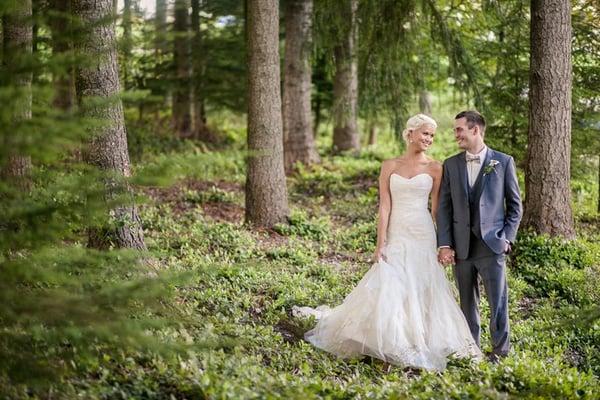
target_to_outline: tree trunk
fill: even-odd
[[[127,89],[129,86],[129,78],[128,76],[130,67],[129,65],[129,61],[132,49],[132,0],[124,0],[123,4],[124,4],[121,23],[123,31],[123,36],[121,50],[123,64],[121,69],[123,73],[122,79],[124,88]]]
[[[349,26],[342,36],[341,41],[334,49],[335,64],[334,89],[334,124],[333,147],[334,152],[353,150],[358,150],[360,146],[357,119],[358,87],[357,48],[358,33],[356,17],[358,6],[358,0],[344,0],[342,4],[346,9],[343,14],[349,18]]]
[[[191,103],[191,84],[190,80],[191,68],[190,61],[189,28],[189,0],[175,0],[174,41],[174,57],[176,73],[176,81],[174,86],[173,101],[173,122],[175,131],[178,136],[182,138],[187,138],[192,137],[193,133],[192,128]]]
[[[285,222],[288,214],[288,204],[283,155],[283,142],[280,85],[279,42],[279,12],[277,0],[247,0],[247,22],[248,88],[248,148],[249,152],[246,187],[246,221],[258,226],[270,227],[276,224]]]
[[[202,3],[201,0],[192,0],[192,15],[191,20],[193,37],[192,56],[193,104],[193,130],[197,138],[205,142],[216,142],[217,138],[208,128],[206,124],[206,118],[204,104],[204,97],[202,92],[205,69],[205,57],[201,29],[200,12]]]
[[[290,172],[296,162],[310,164],[321,161],[315,147],[312,125],[311,100],[311,78],[312,72],[310,58],[312,47],[312,22],[313,0],[289,0],[285,7],[285,65],[283,99],[284,158],[286,171]]]
[[[371,123],[369,126],[369,131],[368,144],[369,146],[374,145],[376,144],[377,140],[377,127],[375,123],[376,122],[371,122]]]
[[[167,61],[166,60],[170,52],[167,31],[167,26],[168,4],[167,0],[156,0],[156,5],[154,22],[155,26],[155,34],[154,41],[156,62],[153,92],[153,94],[163,96],[164,105],[167,109],[171,106],[169,86],[164,84],[165,73]],[[156,111],[156,118],[158,121],[159,109],[157,106]]]
[[[121,100],[114,100],[120,91],[114,22],[102,23],[112,12],[112,0],[73,0],[73,14],[81,19],[84,31],[76,45],[76,49],[79,54],[88,58],[93,64],[79,66],[76,71],[76,85],[78,102],[84,115],[104,122],[103,126],[94,128],[93,137],[86,153],[86,159],[89,163],[110,174],[122,177],[130,177],[130,165],[122,104]],[[143,250],[145,246],[141,222],[132,197],[131,202],[117,207],[110,211],[114,224],[110,228],[100,229],[90,229],[89,246],[96,248],[107,248],[113,245],[120,248],[133,248]],[[131,194],[131,188],[119,180],[110,177],[105,180],[107,200],[111,201],[124,194]],[[93,99],[112,100],[107,104],[96,104]]]
[[[432,97],[430,92],[425,89],[424,89],[419,92],[419,105],[420,113],[430,116],[432,115]]]
[[[162,56],[168,52],[167,29],[167,21],[168,7],[167,0],[156,0],[156,6],[154,24],[155,22],[155,54],[158,56]]]
[[[598,157],[598,188],[597,209],[598,213],[600,213],[600,154]]]
[[[314,101],[314,128],[313,137],[317,138],[322,117],[322,110],[324,103],[324,97],[326,93],[330,95],[331,89],[329,88],[325,88],[327,82],[326,63],[326,58],[321,54],[316,60],[312,80],[314,83],[315,92]]]
[[[566,0],[531,0],[531,11],[530,104],[528,149],[526,179],[526,193],[524,225],[533,228],[535,232],[572,238],[575,234],[571,205],[570,174],[571,134],[571,91],[572,87],[571,64],[571,31],[570,2]]]
[[[32,75],[31,71],[21,67],[28,64],[32,55],[32,39],[33,35],[32,22],[32,0],[22,0],[16,3],[10,14],[5,14],[2,22],[3,32],[3,68],[6,75],[12,79],[12,83],[19,91],[15,98],[13,119],[16,127],[21,121],[32,118],[32,95],[31,91]],[[1,167],[0,175],[3,179],[11,182],[24,189],[28,187],[29,181],[26,177],[31,169],[31,162],[30,157],[23,154],[24,151],[21,138],[8,136],[3,144],[6,149],[15,149]],[[17,128],[15,134],[16,136],[20,134]]]
[[[70,15],[71,11],[71,0],[51,0],[49,6],[53,12],[49,18],[49,26],[51,30],[52,40],[52,52],[54,56],[61,55],[72,51],[73,46],[72,39]],[[75,100],[75,84],[73,68],[69,65],[65,71],[57,72],[54,77],[54,84],[55,90],[53,104],[56,107],[65,110],[69,110],[73,107]]]

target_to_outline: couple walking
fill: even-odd
[[[379,179],[380,202],[375,263],[341,304],[334,308],[320,307],[316,310],[305,307],[295,308],[295,314],[316,314],[319,323],[304,336],[315,346],[345,358],[368,355],[396,365],[433,370],[444,370],[449,355],[480,358],[479,276],[482,281],[490,308],[491,362],[509,353],[508,291],[506,277],[506,257],[516,236],[522,210],[514,158],[485,146],[485,120],[477,111],[464,111],[455,116],[454,135],[462,152],[444,161],[443,165],[425,155],[426,150],[433,144],[437,123],[422,113],[408,119],[403,135],[407,145],[406,152],[398,158],[383,162]],[[460,301],[460,307],[456,302],[442,266],[453,265]]]

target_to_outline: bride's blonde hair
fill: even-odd
[[[413,131],[417,129],[426,124],[431,125],[435,128],[437,128],[437,124],[434,119],[424,114],[416,114],[408,119],[406,123],[406,129],[402,132],[402,136],[407,145],[409,141],[408,135]]]

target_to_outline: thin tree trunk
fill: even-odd
[[[205,142],[216,142],[217,138],[208,128],[206,124],[206,118],[204,105],[203,86],[206,54],[202,51],[204,50],[201,28],[200,13],[202,4],[202,0],[192,0],[192,15],[191,20],[193,37],[192,54],[193,105],[193,129],[197,138]]]
[[[313,0],[290,0],[286,3],[285,14],[286,31],[285,44],[285,67],[283,97],[283,105],[284,159],[286,172],[290,172],[297,161],[306,165],[321,161],[315,147],[312,125],[311,100],[311,78],[312,72],[310,58],[312,43],[312,24]]]
[[[572,238],[575,234],[571,203],[570,176],[571,132],[571,94],[572,86],[571,63],[571,9],[569,0],[531,0],[531,11],[530,107],[528,149],[526,177],[526,193],[524,225],[533,228],[536,232]]]
[[[372,121],[369,126],[369,131],[368,144],[369,146],[374,145],[376,144],[377,140],[377,127],[374,121]]]
[[[279,40],[279,12],[277,0],[247,0],[247,19],[248,91],[248,162],[246,188],[246,221],[255,225],[269,227],[285,222],[288,214],[288,203],[283,155],[283,142],[280,88]]]
[[[599,214],[600,212],[600,154],[598,157],[598,191],[597,206],[597,210]]]
[[[51,0],[49,5],[51,12],[49,19],[49,26],[51,30],[52,38],[52,52],[54,56],[63,55],[72,51],[73,47],[70,16],[71,10],[71,0]],[[55,90],[53,104],[54,106],[64,110],[69,110],[73,107],[75,100],[75,86],[74,71],[72,67],[68,66],[65,71],[60,71],[55,74],[54,79],[54,84]]]
[[[166,65],[167,63],[165,59],[167,58],[170,51],[168,42],[167,27],[168,4],[167,0],[156,0],[155,19],[154,18],[155,30],[155,36],[154,41],[156,62],[154,87],[153,91],[155,95],[162,95],[164,100],[164,106],[168,108],[171,104],[168,86],[164,86],[164,81]],[[156,112],[156,119],[158,119],[159,110],[157,107]]]
[[[321,121],[321,112],[322,100],[318,94],[317,95],[315,101],[315,111],[314,122],[313,133],[313,137],[315,140],[318,136],[319,129]]]
[[[357,118],[358,88],[357,43],[358,38],[357,19],[358,0],[344,0],[342,4],[346,9],[343,14],[349,18],[349,26],[339,44],[334,49],[335,64],[334,89],[334,124],[333,147],[334,152],[353,150],[358,150],[360,147]]]
[[[173,122],[176,135],[182,138],[188,138],[193,136],[192,126],[191,105],[191,84],[190,80],[191,68],[190,61],[189,20],[189,0],[175,0],[174,43],[174,57],[176,72],[176,81],[174,86],[173,101]]]
[[[15,3],[15,7],[10,14],[5,14],[2,22],[3,32],[3,68],[6,74],[12,79],[12,83],[19,91],[15,99],[13,118],[15,125],[15,135],[20,135],[19,126],[21,121],[32,118],[32,95],[31,91],[32,73],[22,66],[27,64],[32,54],[32,40],[33,36],[32,21],[32,0],[22,0]],[[23,147],[21,138],[17,137],[5,136],[5,149],[13,149],[5,163],[1,166],[0,175],[4,180],[12,182],[24,190],[30,185],[27,177],[31,169],[31,160],[29,156],[23,154]]]
[[[87,162],[110,174],[125,178],[130,176],[130,164],[122,103],[114,98],[119,95],[120,89],[117,55],[117,47],[114,22],[108,23],[101,23],[112,11],[112,0],[73,0],[73,14],[81,19],[83,30],[75,47],[79,54],[88,57],[94,64],[78,66],[76,73],[76,84],[78,101],[84,115],[104,121],[104,125],[94,128],[93,137],[86,153]],[[112,245],[121,248],[145,249],[143,233],[137,209],[132,194],[130,203],[121,205],[111,210],[111,226],[104,229],[90,229],[89,246],[96,248],[108,248]],[[118,179],[107,177],[105,182],[108,202],[124,194],[131,194],[131,188]],[[108,101],[112,98],[108,104],[99,105],[92,100],[99,98]]]
[[[168,52],[167,31],[167,21],[168,7],[167,0],[156,0],[156,6],[154,24],[155,22],[155,55],[160,56],[164,55]]]
[[[122,79],[124,88],[127,89],[129,85],[129,61],[132,49],[132,0],[124,0],[123,4],[124,4],[121,22],[121,26],[123,30],[123,36],[121,49],[122,61],[123,63],[122,68],[123,74]]]
[[[424,89],[419,92],[419,108],[421,113],[431,116],[432,114],[432,97],[430,92],[425,89]]]
[[[316,139],[318,135],[320,125],[322,117],[323,95],[324,97],[323,89],[324,83],[327,79],[325,68],[326,68],[326,62],[324,56],[320,55],[317,59],[314,71],[314,76],[312,80],[314,81],[315,92],[314,103],[315,101],[314,110],[314,128],[313,137]]]

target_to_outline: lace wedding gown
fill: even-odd
[[[316,327],[305,334],[305,338],[315,346],[344,358],[349,358],[368,355],[393,364],[439,371],[445,369],[448,355],[479,358],[481,354],[472,337],[466,321],[454,297],[443,268],[437,261],[436,240],[433,222],[427,207],[433,180],[429,174],[420,174],[409,179],[393,173],[389,179],[392,203],[386,246],[383,253],[388,260],[375,263],[341,304],[333,309],[323,306],[314,309],[307,307],[294,307],[293,313],[297,316],[315,315],[318,320]]]

